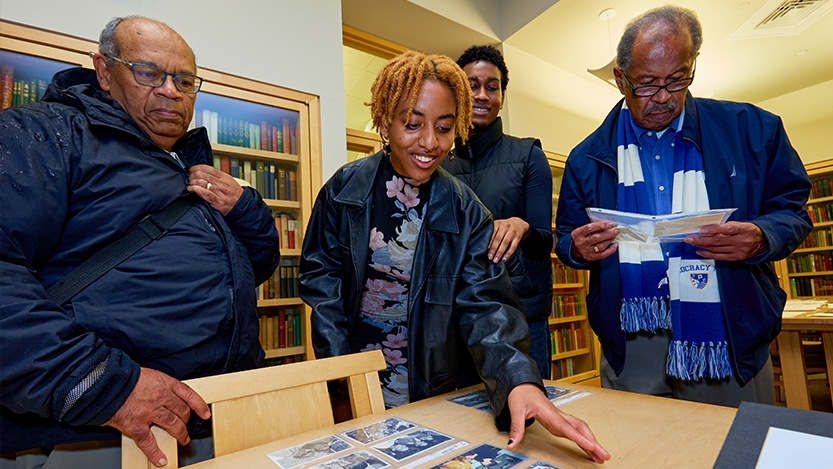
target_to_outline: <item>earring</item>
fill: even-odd
[[[391,156],[391,148],[389,144],[390,143],[385,143],[382,149],[384,156],[389,157]]]

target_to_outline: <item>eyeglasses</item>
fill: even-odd
[[[106,57],[126,65],[131,68],[135,81],[139,84],[156,88],[163,86],[168,76],[171,76],[176,87],[181,92],[191,94],[196,94],[200,89],[203,79],[195,75],[189,74],[171,73],[146,64],[128,62],[117,57],[101,54]]]
[[[639,97],[649,97],[653,96],[663,89],[670,93],[681,91],[686,89],[692,84],[696,67],[696,62],[692,72],[691,77],[673,81],[663,86],[654,85],[635,87],[628,78],[626,74],[622,71],[622,76],[627,84],[631,87],[633,95]]]

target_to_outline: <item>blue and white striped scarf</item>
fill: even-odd
[[[626,332],[672,330],[672,340],[669,350],[666,374],[686,381],[706,378],[722,379],[732,375],[732,371],[714,261],[695,255],[697,248],[682,242],[660,243],[655,237],[646,240],[617,239],[622,286],[621,327]],[[633,129],[632,118],[624,102],[620,114],[617,137],[618,191],[618,210],[652,215],[651,195],[644,181],[639,152],[639,144]],[[674,136],[674,171],[672,201],[672,213],[690,213],[709,210],[709,204],[703,169],[702,156],[693,144],[683,140],[680,130]]]

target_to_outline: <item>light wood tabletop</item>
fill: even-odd
[[[783,375],[786,400],[788,407],[806,410],[811,409],[808,387],[806,365],[799,331],[818,331],[822,337],[828,380],[833,390],[833,360],[833,310],[827,307],[822,307],[815,311],[807,312],[794,316],[782,318],[782,330],[777,339],[781,358],[781,370]]]
[[[732,423],[736,409],[578,385],[546,382],[556,386],[588,392],[587,396],[562,404],[559,408],[584,420],[588,423],[599,441],[612,457],[604,466],[612,468],[712,468]],[[470,443],[469,449],[485,442],[505,449],[509,434],[497,432],[491,414],[447,401],[447,399],[480,388],[470,388],[386,411],[382,414],[352,420],[217,458],[190,467],[197,469],[221,468],[274,469],[278,467],[267,454],[333,434],[337,434],[395,416]],[[586,468],[597,467],[573,442],[551,436],[539,423],[527,428],[524,439],[514,452],[528,458],[516,468],[522,469],[539,460],[565,468]],[[429,468],[467,450],[462,449],[419,466]],[[411,460],[407,459],[391,467],[409,464]],[[309,467],[327,460],[323,459],[305,466]]]

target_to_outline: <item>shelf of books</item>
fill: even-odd
[[[833,159],[805,165],[812,182],[811,194],[805,208],[814,225],[813,230],[800,246],[783,262],[781,271],[786,273],[786,283],[782,274],[782,286],[792,298],[820,296],[833,296]]]
[[[553,364],[552,379],[570,382],[582,382],[598,378],[597,355],[593,347],[595,339],[588,325],[584,298],[586,294],[586,272],[576,270],[565,266],[553,255],[553,299],[552,312],[549,319],[552,356]]]
[[[552,379],[566,382],[599,385],[599,353],[598,342],[589,326],[587,319],[585,299],[588,272],[575,270],[562,264],[552,253],[552,272],[553,298],[552,313],[549,319],[552,356]],[[556,211],[559,191],[566,157],[545,151],[550,165],[553,182],[553,215]]]
[[[298,297],[298,266],[304,227],[311,211],[313,197],[321,186],[320,149],[320,104],[317,96],[200,67],[198,72],[204,82],[196,101],[191,128],[206,127],[212,146],[215,167],[237,178],[239,184],[255,188],[272,211],[280,238],[281,262],[273,277],[257,288],[261,340],[268,362],[276,364],[313,358],[309,327],[309,310]],[[89,52],[98,49],[96,42],[0,20],[0,108],[39,101],[55,72],[68,68],[79,66],[93,68]]]

